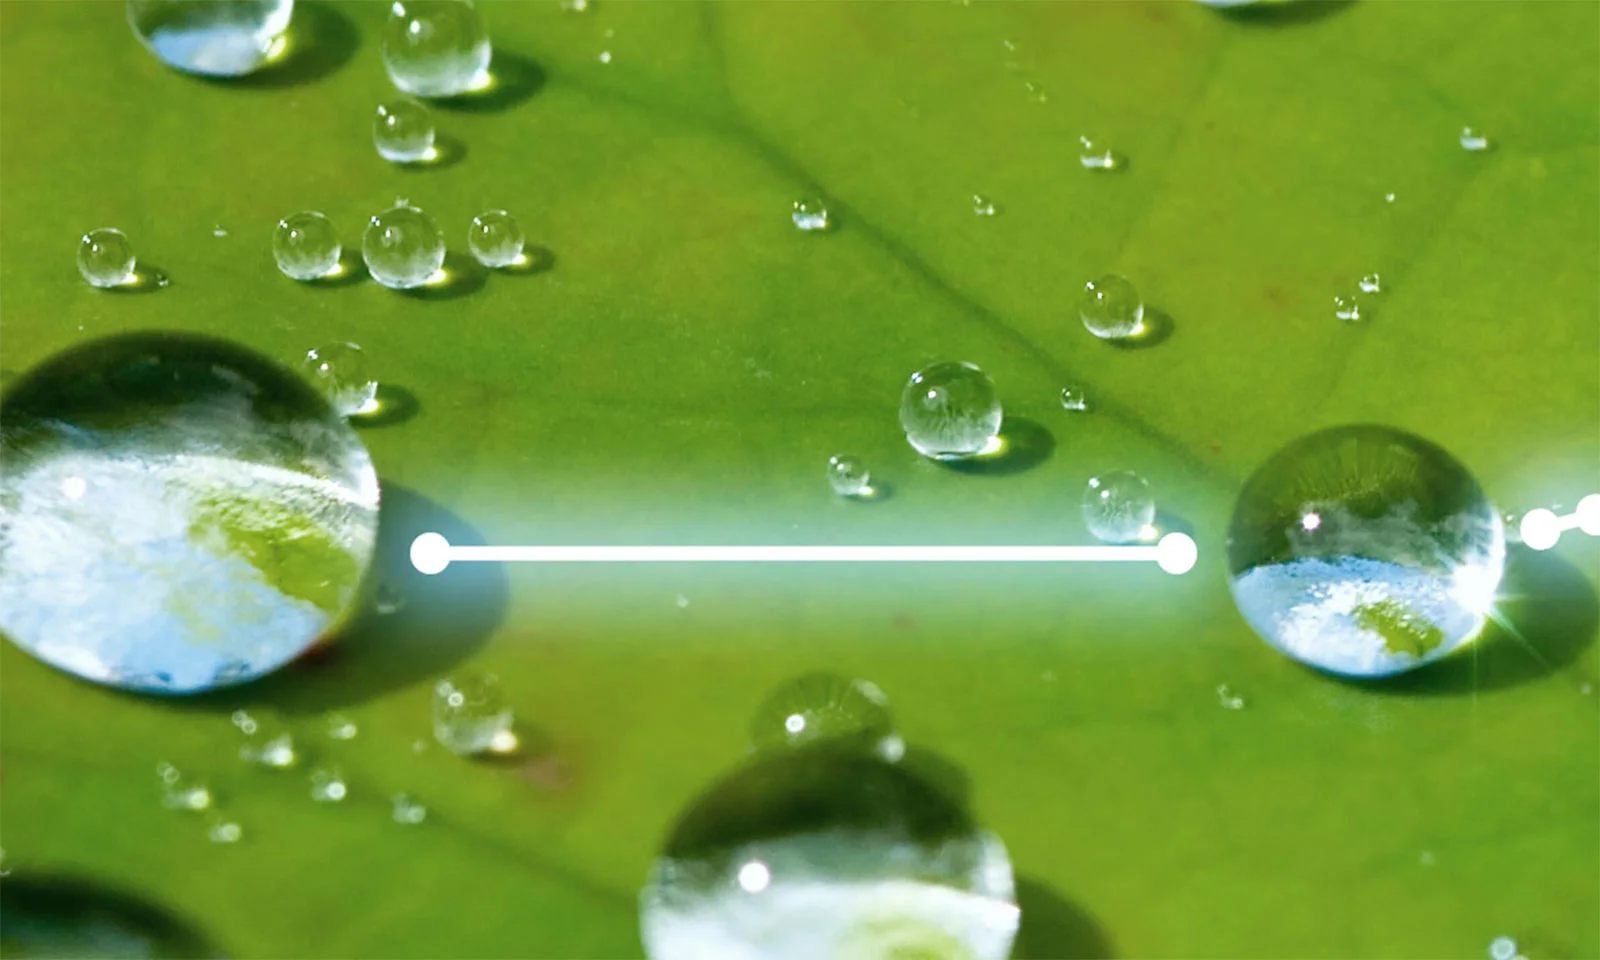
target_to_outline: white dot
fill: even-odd
[[[1519,530],[1523,543],[1531,549],[1540,551],[1547,550],[1556,545],[1561,533],[1561,521],[1554,512],[1544,508],[1536,508],[1523,516],[1519,526]]]
[[[1197,559],[1197,547],[1192,538],[1185,534],[1174,532],[1162,537],[1157,546],[1157,561],[1162,570],[1170,574],[1178,575],[1186,573],[1193,568]]]
[[[77,500],[82,498],[87,490],[87,483],[84,478],[73,476],[62,480],[62,493],[68,500]]]
[[[738,884],[746,891],[752,893],[760,892],[769,886],[771,877],[769,868],[759,860],[753,860],[743,864],[738,873]]]
[[[806,725],[806,721],[803,715],[799,714],[791,714],[785,720],[785,729],[791,734],[798,734],[803,731]]]
[[[430,532],[418,536],[413,542],[410,552],[411,563],[418,571],[426,575],[440,574],[450,563],[450,545],[445,537],[438,533]]]
[[[1576,508],[1576,515],[1580,529],[1586,534],[1593,536],[1600,536],[1600,494],[1590,494],[1579,501]]]
[[[1320,527],[1322,520],[1319,514],[1313,511],[1305,513],[1301,518],[1301,525],[1304,531],[1309,532],[1315,531]]]

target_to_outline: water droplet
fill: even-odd
[[[1362,277],[1359,281],[1359,287],[1361,292],[1370,294],[1381,292],[1381,277],[1376,273],[1371,273]]]
[[[297,757],[291,734],[285,732],[270,739],[260,746],[250,745],[242,746],[239,751],[240,759],[263,766],[280,769],[287,768],[295,764]]]
[[[444,237],[433,217],[414,207],[399,205],[371,218],[363,237],[362,253],[369,272],[378,283],[393,289],[410,289],[439,280],[445,257]]]
[[[222,225],[218,224],[213,226],[212,235],[215,237],[220,238],[228,236],[228,232]]]
[[[327,717],[326,723],[328,736],[332,739],[339,740],[350,740],[358,735],[358,726],[345,715],[336,713]]]
[[[903,751],[903,744],[897,748],[891,744],[898,740],[887,699],[877,686],[869,682],[828,673],[815,673],[802,676],[779,687],[759,707],[752,722],[751,737],[753,747],[758,750],[807,746],[826,740],[847,743],[878,753]]]
[[[1334,312],[1337,319],[1348,322],[1355,322],[1361,320],[1361,314],[1360,307],[1354,296],[1335,296],[1334,301]]]
[[[399,793],[391,796],[392,808],[392,816],[395,822],[410,825],[420,824],[425,820],[427,813],[426,807],[416,802],[405,793]]]
[[[1485,135],[1469,126],[1463,128],[1459,138],[1460,146],[1465,150],[1474,152],[1487,150],[1491,145],[1490,141]]]
[[[997,208],[993,200],[982,195],[974,194],[973,199],[974,211],[977,216],[994,216],[997,212]]]
[[[601,51],[598,57],[598,61],[602,64],[610,64],[612,60],[612,53],[607,49],[606,51]]]
[[[332,343],[308,351],[304,366],[307,375],[328,400],[337,414],[346,417],[357,416],[377,409],[376,395],[378,384],[370,377],[364,353],[358,345],[353,343]]]
[[[212,796],[208,788],[203,784],[185,777],[171,764],[163,763],[158,765],[157,771],[162,783],[162,803],[167,809],[197,811],[207,809],[212,804]]]
[[[803,231],[823,231],[830,228],[829,213],[821,198],[803,198],[794,202],[792,217],[795,226]]]
[[[711,788],[680,818],[640,895],[640,928],[646,955],[661,960],[697,960],[710,954],[707,944],[717,944],[719,955],[779,958],[852,957],[931,957],[997,960],[1010,956],[1019,921],[1012,870],[1004,845],[947,795],[902,766],[859,751],[822,748],[776,751],[757,756]]]
[[[590,0],[561,0],[560,7],[563,11],[584,13],[590,9]]]
[[[1586,682],[1580,685],[1579,690],[1580,694],[1586,696],[1592,695],[1594,691],[1594,686],[1590,683]]]
[[[378,615],[385,616],[392,615],[405,607],[405,596],[394,587],[386,582],[378,586],[374,598],[374,610]]]
[[[1219,702],[1223,708],[1231,710],[1241,710],[1245,704],[1243,698],[1233,694],[1227,684],[1222,684],[1215,688]]]
[[[1488,954],[1491,960],[1512,960],[1517,953],[1517,944],[1513,938],[1505,936],[1499,936],[1491,941],[1488,948]]]
[[[490,85],[491,44],[480,15],[470,0],[395,0],[382,36],[382,58],[391,82],[402,91],[420,97],[449,97],[484,89]]]
[[[378,106],[373,123],[373,142],[380,156],[393,163],[418,163],[430,161],[437,157],[435,124],[431,111],[421,103],[410,99],[398,99]]]
[[[468,756],[491,751],[497,733],[510,729],[513,723],[513,712],[505,705],[498,679],[492,675],[477,675],[441,680],[435,685],[433,700],[433,725],[435,739],[457,755]]]
[[[341,773],[337,768],[319,768],[310,774],[311,788],[311,797],[316,803],[334,803],[343,801],[347,794],[347,786]]]
[[[1112,170],[1119,166],[1117,155],[1105,142],[1080,135],[1080,164],[1085,168],[1093,170]]]
[[[687,608],[690,604],[689,598],[685,595],[680,593],[676,595],[675,604],[678,608],[682,609]]]
[[[1505,549],[1500,518],[1470,473],[1448,453],[1418,437],[1385,427],[1349,426],[1321,431],[1296,441],[1269,459],[1246,483],[1233,515],[1227,542],[1233,597],[1245,619],[1269,644],[1297,660],[1334,673],[1356,676],[1381,676],[1402,672],[1443,657],[1479,634],[1504,569]]]
[[[849,497],[858,497],[870,494],[871,490],[869,472],[860,459],[852,455],[841,454],[830,457],[827,467],[827,479],[833,491],[840,496]]]
[[[1098,539],[1110,543],[1127,543],[1147,539],[1155,513],[1155,503],[1148,482],[1138,474],[1128,471],[1116,471],[1093,477],[1089,480],[1082,501],[1082,515],[1090,533]]]
[[[1144,306],[1135,288],[1126,278],[1113,274],[1108,274],[1086,284],[1085,293],[1080,302],[1080,316],[1086,329],[1097,337],[1104,339],[1123,339],[1136,337],[1143,333]]]
[[[1024,81],[1024,88],[1032,102],[1041,103],[1047,102],[1047,94],[1041,85],[1036,82],[1031,81]]]
[[[258,728],[257,721],[246,711],[241,709],[233,712],[231,718],[231,723],[247,736],[255,734]]]
[[[95,287],[107,288],[125,285],[135,282],[137,278],[135,273],[136,259],[131,243],[122,231],[112,228],[101,228],[89,232],[81,238],[77,256],[78,269],[86,282]]]
[[[1396,198],[1396,194],[1392,192],[1385,194],[1385,201],[1389,203],[1394,203]]]
[[[494,210],[481,213],[473,219],[468,235],[468,245],[474,257],[485,266],[495,268],[514,266],[524,262],[523,252],[525,244],[524,232],[514,218],[504,210]]]
[[[999,434],[1003,412],[994,384],[987,374],[971,363],[947,361],[933,364],[911,375],[902,395],[899,418],[909,444],[922,455],[939,460],[958,460],[978,455],[991,449]]]
[[[305,282],[338,274],[342,247],[331,221],[320,212],[304,211],[280,220],[274,232],[272,246],[274,258],[281,272],[293,279]]]
[[[230,821],[218,816],[214,815],[208,826],[208,839],[212,842],[218,844],[231,844],[239,842],[242,838],[242,827],[236,822]]]
[[[1423,866],[1431,866],[1435,864],[1435,854],[1430,850],[1423,850],[1419,856],[1419,864]]]
[[[170,66],[183,71],[210,76],[236,76],[248,74],[275,60],[286,48],[285,33],[291,21],[294,0],[256,0],[246,3],[217,3],[206,0],[128,0],[127,17],[132,30],[148,51]]]
[[[0,533],[0,631],[24,650],[60,669],[99,683],[166,694],[195,692],[256,678],[295,658],[345,613],[371,560],[377,525],[377,479],[365,448],[297,376],[236,344],[172,333],[123,335],[82,345],[46,361],[12,384],[1,402],[0,503],[5,504]],[[63,483],[82,478],[86,495],[76,500],[64,496]]]
[[[1076,412],[1090,412],[1091,406],[1086,390],[1082,386],[1070,385],[1062,388],[1060,395],[1060,403],[1064,410]]]

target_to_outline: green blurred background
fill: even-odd
[[[1529,958],[1600,956],[1600,704],[1596,647],[1600,543],[1573,533],[1548,555],[1514,551],[1501,609],[1527,643],[1497,627],[1456,659],[1388,684],[1341,683],[1288,663],[1248,631],[1227,596],[1222,537],[1241,480],[1283,443],[1332,423],[1381,422],[1417,432],[1458,455],[1506,511],[1577,502],[1600,466],[1600,5],[1556,2],[1359,2],[1224,13],[1190,3],[596,3],[583,14],[531,2],[483,2],[503,85],[487,102],[436,111],[453,160],[423,171],[386,165],[370,144],[371,112],[392,93],[377,53],[385,3],[300,4],[290,60],[242,83],[204,82],[166,70],[131,37],[120,2],[0,3],[0,365],[9,377],[62,348],[112,332],[159,327],[227,336],[289,363],[326,341],[358,341],[410,416],[363,432],[385,484],[384,542],[373,578],[408,598],[400,614],[361,614],[340,645],[263,682],[192,702],[132,698],[72,680],[5,645],[0,653],[0,842],[14,875],[72,875],[143,895],[238,957],[637,956],[636,891],[677,812],[745,753],[751,712],[774,685],[816,668],[869,678],[887,691],[907,740],[1008,844],[1022,887],[1021,956],[1474,957],[1508,934]],[[1197,537],[1201,562],[1184,578],[1146,567],[457,567],[432,580],[406,572],[405,546],[424,529],[486,543],[1086,543],[1077,503],[1088,476],[1114,468],[1144,473],[1169,520]],[[269,241],[276,219],[304,208],[327,212],[352,248],[366,219],[400,195],[438,217],[461,275],[449,290],[414,298],[372,284],[302,286],[275,271]],[[907,374],[936,359],[971,359],[992,374],[1027,454],[991,470],[953,470],[918,460],[897,431],[895,405]],[[429,681],[473,670],[500,674],[529,747],[516,763],[470,764],[430,741]],[[1109,270],[1128,275],[1171,326],[1162,343],[1123,350],[1092,339],[1075,318],[1082,283]],[[116,225],[172,284],[149,294],[104,293],[83,285],[71,259],[80,233]],[[538,273],[487,276],[462,261],[470,217],[497,206],[516,214],[540,249]],[[236,846],[209,844],[204,820],[161,808],[157,762],[200,776],[245,835]],[[244,767],[230,710],[294,731],[305,763],[286,773]],[[840,451],[860,454],[891,495],[871,504],[832,498],[822,468]],[[1385,281],[1357,326],[1335,321],[1331,301],[1373,270]],[[311,803],[305,765],[340,764],[352,794],[336,807]],[[826,196],[836,230],[803,235],[788,220],[793,200]],[[1078,166],[1078,136],[1102,137],[1129,162],[1108,175]],[[430,809],[423,825],[395,824],[387,798],[405,790]],[[1095,413],[1063,413],[1057,391],[1075,381],[1090,391]],[[348,743],[324,735],[331,710],[360,725]],[[1495,140],[1484,154],[1457,145],[1464,124]],[[975,216],[972,195],[993,198],[998,215]],[[1219,683],[1246,701],[1223,710]]]

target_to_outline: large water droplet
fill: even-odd
[[[947,361],[931,365],[911,375],[902,395],[899,418],[909,444],[924,456],[941,460],[957,460],[971,457],[990,450],[996,442],[1002,421],[1003,411],[993,382],[976,364]]]
[[[436,159],[438,155],[435,146],[436,132],[432,112],[418,101],[407,99],[398,99],[381,105],[377,108],[373,123],[373,139],[376,150],[386,160],[396,163],[423,163]]]
[[[440,277],[446,251],[442,232],[432,217],[419,209],[402,203],[371,218],[363,237],[362,253],[369,272],[377,282],[393,289],[412,289],[435,281]]]
[[[1491,144],[1489,137],[1469,126],[1463,128],[1459,137],[1460,146],[1465,150],[1475,152],[1487,150]]]
[[[304,211],[280,220],[274,232],[272,247],[275,260],[281,272],[293,279],[307,281],[337,275],[342,247],[331,221],[320,212]]]
[[[372,555],[377,525],[378,485],[369,455],[353,433],[303,379],[232,343],[174,334],[133,334],[87,344],[46,361],[17,381],[0,401],[0,460],[0,631],[20,647],[52,665],[90,680],[135,690],[185,694],[253,679],[293,659],[325,632],[351,605]]]
[[[841,454],[830,457],[827,468],[827,477],[831,488],[836,494],[846,497],[859,497],[871,494],[870,475],[865,465],[859,458],[846,454]]]
[[[294,0],[128,0],[126,7],[128,23],[142,44],[163,62],[182,71],[211,76],[231,77],[251,73],[274,60],[285,49],[285,35],[293,14]]]
[[[1233,595],[1246,620],[1270,644],[1293,658],[1336,674],[1379,676],[1401,672],[1442,657],[1473,639],[1482,628],[1503,572],[1505,550],[1501,518],[1466,468],[1442,449],[1414,435],[1382,426],[1347,426],[1322,431],[1296,441],[1272,457],[1246,482],[1229,529],[1229,558]]]
[[[136,281],[136,258],[130,241],[121,231],[113,228],[104,228],[91,231],[81,238],[77,255],[77,263],[80,273],[86,282],[95,287],[108,288],[130,284]]]
[[[392,83],[404,92],[423,97],[450,97],[486,88],[490,83],[491,44],[481,17],[471,0],[395,0],[382,35],[382,59]]]
[[[1081,136],[1079,156],[1080,163],[1084,168],[1094,170],[1111,170],[1119,166],[1118,157],[1104,141]]]

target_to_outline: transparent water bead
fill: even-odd
[[[640,894],[640,926],[646,954],[654,960],[702,960],[709,957],[815,960],[822,958],[960,958],[964,960],[1000,960],[1009,956],[1019,923],[1011,864],[1001,840],[978,827],[955,802],[902,767],[865,753],[822,746],[760,754],[699,797],[677,823]]]
[[[1060,396],[1060,403],[1064,410],[1075,412],[1088,412],[1092,409],[1086,392],[1084,388],[1074,385],[1070,385],[1061,389]]]
[[[103,288],[116,287],[134,282],[136,261],[132,245],[124,233],[114,228],[101,228],[86,233],[80,240],[77,256],[78,269],[84,280],[92,286]]]
[[[412,95],[433,98],[454,96],[487,88],[490,82],[491,45],[482,18],[471,0],[395,0],[382,36],[382,58],[391,82],[399,89]]]
[[[146,692],[191,693],[247,681],[286,664],[335,626],[351,607],[375,547],[379,483],[361,442],[304,380],[246,349],[224,341],[167,333],[139,333],[95,341],[51,358],[16,381],[0,401],[0,463],[0,633],[40,660],[95,682]]]
[[[1512,960],[1517,954],[1517,943],[1513,938],[1506,936],[1500,936],[1493,939],[1490,943],[1488,949],[1489,960]]]
[[[242,838],[242,827],[237,823],[218,816],[214,816],[208,825],[208,839],[212,842],[218,844],[231,844],[239,842]]]
[[[293,743],[292,734],[282,733],[260,744],[247,744],[239,749],[240,759],[263,766],[279,769],[291,767],[297,762],[298,756]]]
[[[163,793],[162,802],[167,809],[196,811],[208,809],[212,802],[212,796],[208,788],[203,784],[185,777],[171,764],[163,763],[158,765],[157,772],[162,784]]]
[[[1084,295],[1080,303],[1080,315],[1085,328],[1095,336],[1104,339],[1122,339],[1137,336],[1143,332],[1144,305],[1132,283],[1120,275],[1109,274],[1086,284]]]
[[[127,0],[126,9],[128,23],[142,44],[163,62],[182,71],[209,76],[229,77],[248,74],[273,61],[285,48],[285,35],[293,14],[294,0]]]
[[[1472,152],[1486,151],[1491,145],[1489,138],[1472,127],[1468,126],[1463,128],[1459,136],[1459,142],[1462,149]]]
[[[840,454],[829,458],[827,469],[827,478],[831,488],[837,494],[844,497],[858,497],[870,495],[872,491],[869,472],[862,461],[853,455]]]
[[[968,362],[946,361],[931,365],[913,374],[902,393],[899,418],[909,444],[924,456],[940,460],[959,460],[990,451],[997,446],[1003,411],[993,381],[977,366]]]
[[[491,674],[441,680],[435,685],[432,712],[435,739],[454,753],[464,756],[503,751],[514,720],[512,711],[506,706],[498,679]]]
[[[824,231],[830,228],[829,214],[823,201],[818,198],[803,198],[795,201],[793,205],[792,218],[794,225],[802,231]]]
[[[314,280],[338,274],[342,247],[331,221],[322,213],[314,211],[302,211],[280,220],[274,232],[272,247],[274,258],[281,272],[293,279],[303,281]]]
[[[1118,166],[1117,157],[1110,147],[1101,141],[1085,137],[1080,137],[1080,150],[1079,157],[1080,163],[1085,169],[1100,170],[1112,170]]]
[[[485,266],[492,268],[503,268],[524,263],[525,234],[515,218],[503,210],[491,210],[474,217],[468,233],[468,245],[474,257]]]
[[[1110,543],[1129,543],[1152,538],[1154,531],[1155,502],[1148,483],[1144,478],[1130,471],[1116,471],[1093,477],[1089,480],[1082,501],[1082,514],[1090,533],[1098,539]]]
[[[829,673],[815,673],[802,676],[779,687],[759,707],[752,722],[751,741],[756,750],[809,746],[826,741],[863,747],[892,762],[904,754],[904,743],[896,733],[886,697],[878,687],[870,682]]]
[[[1361,292],[1369,294],[1381,292],[1382,287],[1381,278],[1378,273],[1372,273],[1364,276],[1358,281],[1358,285]]]
[[[311,797],[313,801],[321,803],[334,803],[341,802],[347,797],[347,786],[341,773],[337,768],[322,768],[312,772],[310,777],[311,785]]]
[[[398,99],[381,105],[377,108],[373,123],[373,141],[379,155],[392,163],[416,163],[430,161],[437,156],[435,145],[435,125],[431,111],[421,103],[408,99]]]
[[[1333,428],[1304,437],[1273,456],[1247,481],[1232,518],[1228,547],[1232,592],[1243,617],[1269,644],[1295,659],[1330,672],[1355,676],[1381,676],[1402,672],[1443,657],[1479,635],[1503,574],[1505,550],[1502,520],[1467,469],[1445,451],[1423,439],[1385,426],[1362,425]]]
[[[1334,311],[1336,319],[1347,322],[1355,322],[1361,320],[1361,313],[1359,305],[1354,297],[1336,296],[1334,300]]]
[[[377,282],[392,289],[412,289],[435,281],[440,276],[445,257],[444,237],[435,220],[422,210],[403,203],[371,218],[363,237],[362,252],[368,271]]]
[[[997,209],[996,205],[992,199],[981,195],[973,195],[973,201],[974,213],[979,216],[993,216],[997,214]]]
[[[421,824],[425,820],[427,813],[426,807],[412,799],[408,794],[401,793],[391,796],[392,812],[392,818],[395,822],[407,825]]]
[[[357,416],[375,411],[377,407],[376,394],[379,385],[370,375],[364,352],[357,344],[344,342],[325,345],[308,350],[303,367],[307,375],[328,400],[338,415],[346,417]]]

